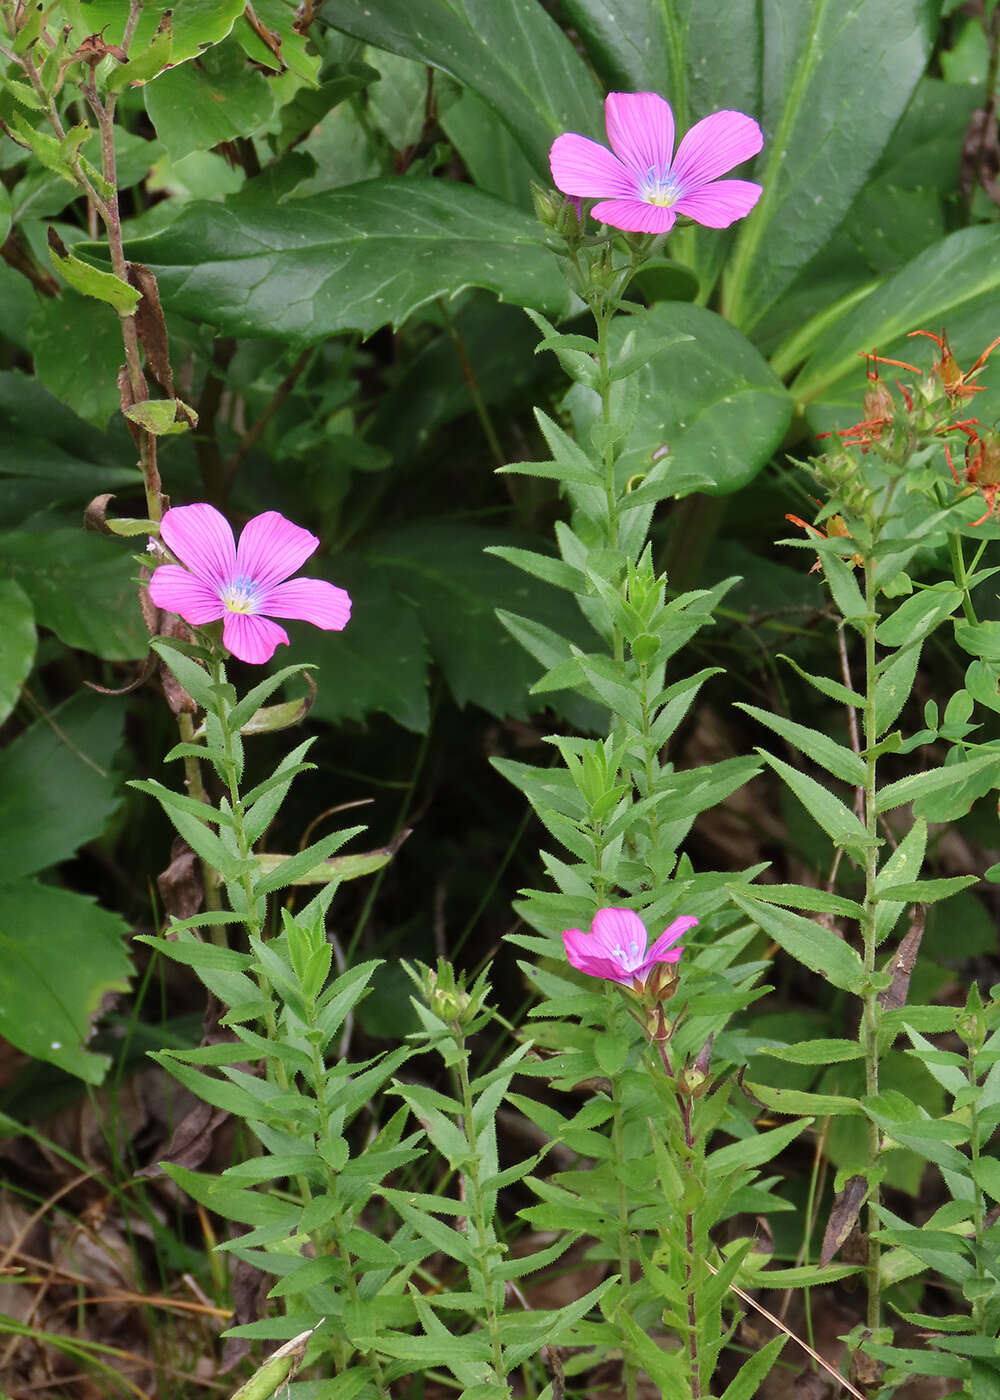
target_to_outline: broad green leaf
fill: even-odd
[[[381,850],[357,855],[325,859],[286,880],[285,884],[297,886],[320,884],[357,878],[373,873],[385,866],[392,859],[393,851],[391,847]],[[290,855],[263,853],[256,856],[257,864],[262,874],[268,877],[277,875],[283,865],[291,859]]]
[[[342,633],[300,628],[293,632],[289,649],[281,654],[303,664],[316,663],[317,694],[310,713],[329,722],[359,721],[376,712],[384,712],[406,729],[424,733],[429,723],[428,683],[429,649],[418,615],[410,601],[395,591],[390,580],[357,555],[347,555],[331,560],[310,561],[309,574],[326,578],[347,589],[353,600],[352,619]]]
[[[0,723],[7,719],[17,701],[34,662],[37,640],[33,609],[30,600],[14,579],[0,579],[0,636],[4,640],[0,649]]]
[[[348,328],[368,335],[383,325],[400,326],[417,308],[440,296],[451,297],[468,286],[483,286],[507,301],[560,313],[568,308],[568,293],[553,255],[546,248],[536,219],[464,184],[414,176],[374,180],[279,204],[251,187],[222,202],[189,203],[167,230],[130,242],[130,254],[154,269],[164,305],[198,322],[205,322],[228,334],[281,338],[304,346]],[[105,258],[102,246],[90,244],[87,256]]]
[[[723,312],[745,331],[754,326],[800,271],[829,240],[878,161],[925,68],[934,37],[936,16],[927,0],[806,0],[791,7],[783,0],[763,0],[762,122],[767,140],[753,172],[764,189],[759,204],[742,226],[723,283]],[[867,94],[865,103],[855,100],[859,90]],[[861,339],[853,349],[872,343]]]
[[[185,63],[172,67],[143,88],[147,113],[172,161],[177,161],[197,149],[206,150],[238,137],[253,135],[270,118],[276,100],[268,79],[248,61],[233,35],[211,48],[195,63]]]
[[[11,214],[11,202],[9,193],[6,186],[0,186],[0,243],[5,242],[10,230]]]
[[[495,618],[496,602],[503,598],[587,649],[593,649],[594,638],[570,595],[554,590],[485,552],[485,546],[503,543],[532,544],[530,537],[471,525],[426,523],[413,525],[375,538],[366,552],[367,565],[389,581],[414,610],[458,705],[472,701],[494,714],[528,718],[532,712],[525,698],[537,674],[537,666]]]
[[[84,843],[99,837],[120,803],[120,783],[110,768],[120,741],[124,714],[122,701],[82,691],[40,717],[0,753],[0,841],[3,851],[3,879],[8,881],[34,873],[69,857]]]
[[[854,919],[860,919],[863,915],[862,906],[855,901],[826,890],[794,884],[790,885],[754,885],[754,897],[769,902],[801,910],[842,915]]]
[[[57,298],[40,300],[27,328],[27,337],[38,377],[47,390],[81,418],[102,429],[121,403],[116,374],[124,356],[120,320],[111,309],[97,306],[84,295],[70,289]]]
[[[93,1030],[93,1021],[106,993],[127,991],[130,966],[122,941],[128,927],[119,916],[104,910],[88,897],[26,879],[0,885],[0,1035],[33,1058],[53,1064],[91,1084],[102,1082],[111,1058],[85,1049]],[[44,820],[42,807],[33,818],[25,815],[24,822]],[[0,821],[10,811],[2,795]],[[4,843],[7,850],[10,836],[4,825]],[[5,778],[0,777],[0,793],[5,793]],[[11,876],[5,861],[5,880]]]
[[[865,981],[864,966],[860,957],[849,944],[823,925],[786,909],[759,901],[743,890],[730,885],[729,892],[734,902],[783,948],[805,967],[817,972],[836,986],[848,991],[859,992]]]
[[[848,849],[862,849],[877,843],[877,838],[870,837],[864,825],[852,810],[827,788],[804,773],[763,750],[757,749],[762,757],[777,772],[813,818],[827,833],[836,846]]]
[[[536,171],[508,127],[493,108],[471,88],[465,87],[452,102],[442,103],[439,119],[444,132],[457,151],[476,186],[510,204],[531,210],[531,183],[536,177]]]
[[[758,1388],[771,1371],[788,1339],[784,1333],[780,1333],[748,1356],[743,1362],[736,1376],[723,1393],[720,1400],[751,1400],[760,1393]]]
[[[170,398],[144,400],[124,410],[125,417],[156,436],[178,435],[197,425],[197,414],[179,399]]]
[[[70,528],[34,533],[8,533],[0,537],[0,567],[8,577],[14,579],[33,602],[37,624],[50,628],[67,645],[89,651],[108,660],[135,660],[145,654],[148,638],[140,613],[133,576],[136,568],[125,547],[109,539]]]
[[[636,377],[640,397],[635,425],[622,445],[616,469],[620,485],[635,477],[633,500],[662,498],[702,490],[723,494],[740,489],[756,476],[779,445],[790,422],[794,402],[751,343],[714,312],[683,302],[664,303],[613,321],[609,339],[612,356],[620,355],[626,336],[633,337],[632,352],[646,358]],[[587,441],[589,428],[599,416],[599,401],[595,392],[576,385],[566,397],[580,442]],[[678,333],[691,338],[661,347],[665,338]],[[656,485],[642,481],[657,464]]]
[[[741,703],[739,707],[797,747],[803,753],[836,777],[854,786],[864,785],[865,780],[865,765],[859,756],[830,739],[825,735],[796,722],[768,712],[751,705]]]
[[[172,10],[171,63],[177,64],[200,55],[207,47],[224,39],[246,8],[243,0],[175,0],[149,0],[143,5],[130,52],[137,57],[149,46],[166,10]],[[74,37],[78,43],[92,33],[101,32],[107,44],[120,44],[129,10],[117,0],[63,0],[62,6],[74,27]]]
[[[876,345],[882,353],[911,362],[922,362],[917,350],[921,342],[907,339],[908,332],[922,328],[940,331],[942,324],[947,326],[949,338],[961,366],[967,369],[994,337],[987,328],[995,326],[1000,295],[1000,226],[984,225],[958,231],[922,253],[821,336],[790,389],[798,401],[808,403],[820,397],[836,402],[853,402],[859,410],[864,382],[864,366],[857,353]],[[860,417],[859,411],[853,419],[843,418],[842,427]]]
[[[570,41],[537,0],[380,0],[377,5],[359,5],[353,0],[325,0],[323,21],[366,42],[446,72],[490,103],[515,136],[538,177],[550,180],[547,157],[553,138],[566,130],[597,138],[603,136],[598,89]]]

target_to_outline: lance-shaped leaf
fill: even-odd
[[[818,922],[805,918],[790,911],[755,899],[739,888],[730,885],[729,892],[734,902],[783,948],[805,967],[816,970],[836,986],[855,993],[860,992],[865,980],[864,964],[853,948],[829,929]]]
[[[469,286],[485,287],[507,301],[560,314],[568,310],[568,290],[535,218],[471,187],[439,179],[390,177],[335,189],[280,205],[251,187],[224,202],[191,202],[165,231],[130,243],[130,253],[154,271],[164,307],[232,335],[280,338],[298,345],[312,344],[344,329],[369,335],[383,325],[400,326],[418,307],[441,296],[452,297]],[[99,244],[76,247],[95,261],[107,256]]]

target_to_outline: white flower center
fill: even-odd
[[[639,946],[635,940],[631,940],[627,947],[618,947],[612,950],[612,955],[622,966],[626,971],[631,971],[641,959],[641,954]]]
[[[684,193],[679,181],[668,171],[660,173],[655,166],[647,170],[641,197],[645,202],[661,207],[671,207]]]
[[[221,600],[228,610],[235,613],[248,614],[254,614],[258,611],[257,598],[257,586],[253,580],[245,576],[240,576],[231,580],[221,592]]]

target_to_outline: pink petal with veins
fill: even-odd
[[[167,564],[157,567],[150,580],[149,593],[154,604],[165,611],[177,614],[191,625],[199,626],[220,619],[226,611],[215,585],[180,566]]]
[[[757,122],[739,111],[723,110],[704,118],[688,131],[681,142],[673,162],[671,173],[683,188],[692,191],[724,174],[759,152],[763,144],[763,135]]]
[[[160,527],[162,539],[181,562],[200,578],[221,590],[232,578],[236,560],[236,551],[232,529],[223,515],[207,502],[192,505],[170,508],[164,514]]]
[[[617,158],[605,147],[585,137],[568,132],[556,138],[550,150],[550,166],[554,183],[564,194],[587,198],[609,197],[628,198],[636,194],[636,180]]]
[[[319,539],[310,532],[296,525],[277,512],[269,511],[255,517],[248,522],[242,531],[236,553],[236,571],[239,576],[250,579],[263,590],[290,577],[318,547]]]
[[[634,93],[609,93],[605,103],[606,125],[610,145],[617,156],[642,183],[651,171],[660,176],[669,169],[673,153],[675,126],[671,107],[661,96],[650,92]]]
[[[327,630],[343,630],[351,616],[351,598],[345,590],[325,581],[308,578],[296,578],[275,585],[258,599],[259,612],[270,616],[302,620]]]
[[[683,951],[683,947],[674,947],[678,938],[682,937],[684,933],[698,924],[698,919],[692,916],[681,916],[673,921],[665,931],[648,950],[643,963],[644,968],[647,972],[656,963],[663,962],[674,963],[678,961]]]
[[[652,233],[663,233],[669,231],[676,221],[677,206],[670,208],[656,205],[634,198],[607,200],[594,205],[590,211],[593,219],[626,231]]]
[[[282,627],[263,616],[226,611],[222,640],[227,649],[239,659],[252,664],[262,664],[270,660],[279,644],[287,645],[289,641],[288,635]]]
[[[762,192],[762,186],[752,182],[739,180],[717,180],[682,196],[674,206],[674,211],[692,218],[706,227],[719,228],[729,227],[734,221],[747,215],[757,203]]]

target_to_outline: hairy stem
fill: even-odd
[[[862,922],[864,968],[867,978],[874,972],[876,951],[875,888],[878,869],[877,847],[878,821],[876,810],[877,773],[875,696],[877,683],[875,637],[878,620],[874,562],[869,555],[864,562],[865,604],[864,632],[865,648],[865,695],[864,724],[865,754],[864,812],[868,843],[865,853],[865,892]],[[880,1195],[877,1183],[871,1180],[867,1214],[868,1232],[867,1259],[868,1292],[867,1325],[873,1329],[879,1326],[881,1317],[879,1268],[880,1246],[875,1234],[880,1225],[878,1210]],[[866,1092],[869,1097],[879,1092],[879,1061],[878,1028],[880,1008],[876,990],[865,989],[862,1025],[862,1042],[865,1052]],[[869,1119],[867,1127],[868,1169],[873,1173],[881,1150],[878,1125]]]

